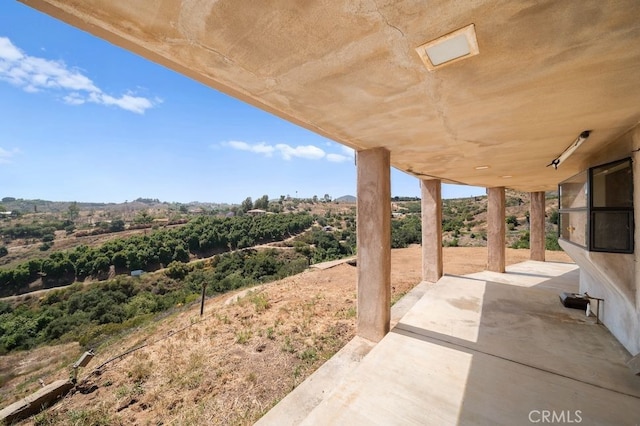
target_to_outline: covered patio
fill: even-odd
[[[457,423],[509,424],[535,422],[530,410],[559,410],[595,423],[632,424],[640,422],[639,379],[622,364],[633,356],[640,365],[640,253],[634,246],[640,244],[640,210],[632,206],[640,204],[640,87],[637,76],[640,65],[640,3],[633,0],[602,3],[598,0],[517,2],[489,0],[476,2],[347,0],[307,2],[104,0],[19,0],[24,3],[212,87],[357,150],[358,328],[357,353],[379,342],[364,359],[305,419],[310,423]],[[390,300],[390,166],[419,179],[422,190],[422,278],[434,284],[394,328]],[[443,276],[441,186],[441,182],[486,187],[488,192],[487,273],[468,277]],[[582,270],[544,263],[545,193],[576,174],[583,175],[571,203],[561,215],[562,244]],[[505,272],[505,187],[531,193],[530,224],[531,262]],[[606,299],[602,320],[616,338],[600,325],[594,325],[579,312],[570,312],[558,305],[557,290],[566,286]],[[610,162],[621,163],[608,176]],[[614,238],[594,239],[597,233]]]
[[[535,423],[626,424],[635,425],[640,419],[640,384],[625,365],[628,355],[625,350],[606,329],[580,311],[563,307],[558,296],[563,291],[578,291],[579,270],[575,264],[529,261],[507,267],[506,273],[485,272],[461,276],[446,275],[434,285],[423,282],[409,298],[414,303],[385,337],[375,346],[357,338],[276,406],[259,421],[258,425],[313,424],[465,424],[506,425]]]

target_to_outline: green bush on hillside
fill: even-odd
[[[113,264],[118,274],[140,269],[148,271],[156,270],[173,262],[187,262],[193,257],[208,256],[214,253],[252,246],[257,244],[284,239],[311,226],[313,219],[308,213],[269,215],[254,218],[248,216],[231,218],[199,217],[179,228],[158,230],[148,235],[139,235],[111,240],[98,247],[79,246],[72,250],[55,252],[44,259],[35,259],[10,269],[0,269],[0,295],[5,296],[14,294],[30,283],[41,277],[46,284],[51,286],[69,284],[75,280],[82,280],[88,277],[105,277]],[[47,251],[52,247],[53,241],[47,241],[40,246],[40,250]]]
[[[169,265],[187,273],[182,279],[175,279],[164,275],[144,276],[138,279],[126,276],[119,276],[112,280],[93,284],[88,288],[75,284],[60,290],[49,291],[41,300],[12,307],[9,303],[0,301],[0,355],[11,351],[29,349],[41,344],[77,341],[84,345],[96,344],[111,335],[128,329],[150,319],[156,314],[181,304],[186,304],[197,300],[205,282],[208,295],[226,292],[233,289],[278,279],[301,272],[308,266],[307,258],[293,252],[279,252],[275,250],[245,250],[217,256],[214,266],[193,267],[180,263]]]

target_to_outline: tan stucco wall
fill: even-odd
[[[635,260],[633,254],[596,253],[588,251],[571,243],[560,241],[561,246],[580,267],[580,293],[588,292],[590,296],[604,299],[599,315],[602,322],[632,355],[640,353],[640,315],[635,302]],[[591,307],[595,311],[595,302]]]
[[[625,133],[620,137],[604,145],[602,149],[586,158],[582,163],[581,170],[585,170],[591,167],[625,158],[632,156],[632,151],[636,149],[640,148],[640,125],[637,125]]]
[[[640,126],[636,126],[617,139],[606,145],[604,149],[589,157],[583,164],[584,169],[628,157],[632,157],[634,161],[634,188],[635,254],[625,254],[590,252],[573,244],[560,241],[560,245],[581,268],[580,283],[580,292],[587,292],[592,296],[605,299],[600,313],[602,321],[612,333],[632,355],[640,353],[640,268],[635,266],[640,260],[640,157],[636,151],[640,146]]]

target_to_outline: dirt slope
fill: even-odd
[[[345,344],[355,333],[355,296],[356,268],[343,264],[327,270],[313,270],[269,284],[231,304],[225,305],[230,293],[207,301],[204,318],[199,317],[199,306],[193,306],[181,313],[169,316],[110,345],[99,349],[96,357],[79,377],[87,378],[80,390],[48,411],[28,421],[24,424],[171,425],[251,424]],[[420,246],[392,251],[392,296],[394,301],[420,281]],[[444,248],[445,274],[463,274],[485,270],[486,248],[478,247]],[[9,380],[2,391],[13,393],[3,395],[3,406],[38,387],[37,378],[45,373],[42,369]],[[119,354],[145,343],[145,347],[106,365],[99,373],[87,376],[92,369]],[[507,264],[528,260],[529,251],[507,249]],[[571,261],[563,252],[546,252],[549,261]],[[67,375],[66,369],[43,377],[47,383]],[[10,368],[6,356],[0,363],[5,370]]]

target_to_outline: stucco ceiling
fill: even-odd
[[[21,0],[26,4],[238,98],[358,150],[382,146],[390,149],[392,165],[423,179],[435,177],[448,181],[489,187],[504,186],[527,191],[553,190],[559,181],[579,171],[581,161],[640,122],[640,4],[637,0],[423,1],[329,0],[322,1],[184,0]],[[427,70],[415,50],[419,45],[470,24],[475,24],[480,54],[434,71]],[[557,170],[546,166],[587,128],[593,135]]]

